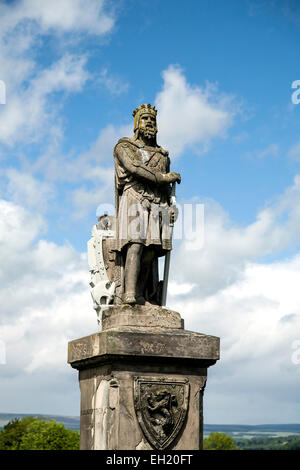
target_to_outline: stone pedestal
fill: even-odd
[[[215,363],[219,358],[219,338],[184,330],[183,321],[178,313],[161,307],[129,306],[117,307],[113,306],[104,312],[102,320],[102,332],[69,342],[68,361],[72,367],[79,370],[79,379],[81,394],[80,443],[81,449],[94,450],[144,450],[148,449],[197,450],[202,448],[203,432],[203,396],[207,375],[207,368]]]

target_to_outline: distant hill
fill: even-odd
[[[273,424],[251,425],[238,425],[234,424],[230,425],[208,424],[204,425],[204,426],[208,432],[228,432],[226,433],[235,432],[252,432],[256,431],[261,432],[291,432],[300,433],[300,424]]]
[[[300,434],[300,424],[273,424],[251,425],[233,425],[204,424],[204,435],[206,436],[212,432],[220,432],[225,433],[230,435],[236,439],[256,437],[275,437],[287,435],[296,435]]]
[[[28,416],[32,416],[41,418],[42,417],[49,421],[54,420],[59,423],[63,423],[66,428],[73,430],[80,430],[80,421],[79,417],[74,417],[55,415],[46,415],[30,413],[25,414],[19,413],[0,413],[0,430],[10,421],[17,418],[22,418]]]
[[[252,425],[238,425],[232,424],[228,425],[212,424],[204,424],[204,436],[208,436],[212,432],[220,432],[228,434],[237,439],[241,439],[255,437],[274,437],[288,435],[300,435],[300,424],[274,424]],[[44,417],[47,420],[55,420],[58,422],[63,423],[66,428],[79,431],[80,427],[80,420],[78,416],[69,417],[71,416],[33,414],[0,413],[0,430],[8,422],[16,418],[22,418],[26,416]]]

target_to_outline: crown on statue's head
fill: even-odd
[[[154,116],[156,119],[157,112],[156,108],[150,104],[143,104],[139,106],[133,111],[134,123],[134,130],[135,130],[139,127],[139,123],[140,117],[144,114],[150,114]]]
[[[156,106],[151,106],[151,104],[143,104],[139,106],[133,111],[133,114],[134,118],[137,114],[141,114],[139,115],[146,113],[152,114],[156,116],[157,115],[157,111],[155,107]]]

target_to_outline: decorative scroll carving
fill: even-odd
[[[88,242],[88,259],[91,275],[91,280],[90,284],[94,307],[97,313],[97,318],[99,326],[101,325],[102,312],[110,306],[113,302],[115,294],[115,284],[113,275],[114,257],[110,249],[115,236],[115,232],[113,228],[113,217],[105,215],[98,218],[98,224],[93,226],[91,239]]]

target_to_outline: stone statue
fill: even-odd
[[[174,205],[175,187],[181,180],[180,173],[170,172],[169,153],[157,144],[156,109],[148,103],[134,109],[134,137],[120,139],[114,149],[115,175],[115,213],[101,215],[92,230],[92,236],[88,243],[88,259],[91,275],[90,283],[94,307],[97,312],[100,331],[69,342],[68,347],[68,361],[79,373],[81,398],[80,437],[80,449],[85,450],[151,450],[198,450],[202,448],[203,434],[203,395],[207,377],[207,369],[219,359],[219,338],[185,330],[184,321],[180,314],[166,307],[166,290],[172,241],[172,229],[176,216]],[[163,281],[159,281],[159,259],[165,260]]]
[[[114,150],[115,172],[115,195],[116,213],[115,218],[105,216],[111,229],[94,226],[89,252],[89,263],[93,278],[92,282],[94,306],[98,310],[112,303],[111,289],[114,289],[113,304],[119,304],[162,305],[162,283],[158,277],[158,258],[167,255],[172,248],[172,226],[175,214],[171,199],[172,186],[181,181],[180,173],[170,172],[170,160],[167,151],[158,145],[156,138],[157,132],[156,111],[155,107],[144,103],[133,111],[134,121],[134,134],[132,138],[120,138]],[[95,247],[102,245],[102,269],[100,260],[96,264]],[[95,289],[97,284],[95,280],[97,276],[101,282],[100,290]],[[101,274],[104,264],[107,275]]]

